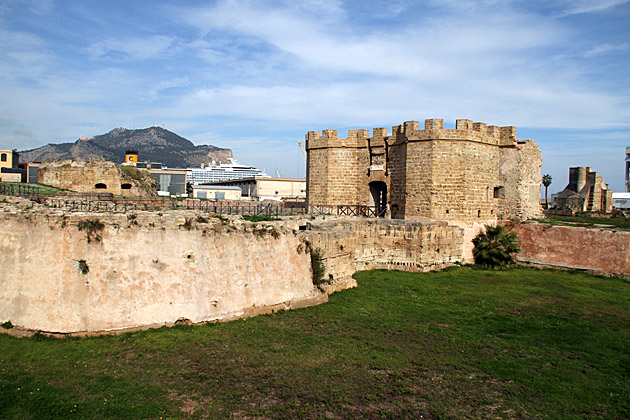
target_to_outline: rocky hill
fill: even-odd
[[[104,158],[118,163],[123,162],[127,150],[138,150],[140,161],[159,162],[171,168],[197,167],[204,163],[208,163],[212,161],[227,163],[229,158],[233,157],[231,150],[209,145],[195,146],[191,141],[163,128],[155,126],[150,128],[129,130],[122,128],[116,128],[106,134],[96,136],[90,139],[80,139],[72,143],[51,144],[38,148],[19,152],[21,161],[29,162],[36,161],[44,161],[51,158],[56,159],[69,159],[80,158],[85,159]]]

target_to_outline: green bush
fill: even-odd
[[[264,215],[242,215],[243,219],[247,221],[257,223],[255,222],[268,221],[274,221],[281,220],[278,218],[272,217]]]
[[[492,269],[497,268],[503,269],[515,263],[515,254],[519,252],[518,240],[514,232],[506,232],[504,226],[499,226],[493,227],[486,224],[485,231],[476,236],[473,240],[474,247],[473,252],[474,259],[476,264]]]

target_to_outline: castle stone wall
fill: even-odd
[[[319,250],[326,268],[325,276],[332,284],[324,287],[329,291],[343,289],[357,284],[352,276],[356,271],[376,269],[391,269],[416,272],[420,272],[443,268],[464,262],[463,249],[464,229],[441,222],[427,222],[423,223],[399,220],[367,219],[352,219],[346,220],[308,222],[307,239],[315,249]]]
[[[463,119],[457,120],[455,129],[445,129],[442,119],[427,119],[422,130],[418,121],[409,121],[393,128],[390,136],[385,128],[374,128],[372,138],[367,130],[350,130],[347,138],[339,138],[336,130],[325,130],[321,133],[310,131],[306,137],[306,148],[309,154],[307,174],[307,187],[310,205],[361,205],[372,204],[369,185],[372,181],[381,181],[387,185],[387,203],[391,218],[414,220],[428,219],[465,222],[470,226],[476,223],[493,223],[502,218],[526,219],[540,216],[541,210],[537,197],[541,184],[540,167],[542,163],[539,150],[534,142],[517,140],[515,127],[496,127]]]
[[[326,268],[324,279],[331,283],[320,288],[329,293],[357,285],[352,276],[357,271],[377,268],[422,271],[463,263],[463,229],[440,222],[423,223],[400,220],[355,219],[315,220],[296,219],[252,224],[232,216],[226,222],[198,211],[137,212],[130,214],[63,212],[21,199],[6,197],[0,204],[0,322],[10,321],[20,327],[58,333],[115,330],[164,325],[184,318],[194,322],[231,319],[321,303],[327,300],[327,295],[313,285],[309,247],[320,253]],[[78,229],[79,223],[95,219],[102,223],[103,228],[94,232]]]
[[[499,183],[502,188],[503,198],[499,200],[499,206],[498,210],[500,218],[523,220],[540,216],[539,209],[541,181],[540,170],[542,159],[540,152],[534,141],[529,140],[525,141],[519,141],[515,147],[500,149],[500,168]]]
[[[276,238],[269,234],[263,235],[253,232],[251,226],[238,228],[225,226],[217,219],[209,223],[195,223],[196,215],[176,212],[159,215],[139,213],[133,220],[124,215],[86,214],[71,214],[66,217],[60,214],[0,214],[0,319],[25,328],[64,333],[87,331],[115,330],[171,323],[183,317],[194,322],[228,319],[323,302],[326,296],[317,291],[312,282],[309,255],[295,252],[301,241],[294,233],[284,232]],[[93,238],[88,244],[86,230],[79,231],[77,225],[80,221],[98,218],[104,225],[99,242]]]

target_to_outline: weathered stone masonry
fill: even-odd
[[[8,321],[23,328],[63,333],[128,329],[173,323],[182,317],[197,322],[231,319],[321,303],[328,299],[313,283],[307,241],[321,256],[326,269],[324,278],[332,283],[322,288],[328,293],[357,285],[352,276],[357,270],[379,268],[423,271],[455,264],[462,260],[462,228],[438,222],[423,223],[395,220],[293,220],[252,224],[232,216],[228,223],[198,211],[138,212],[132,215],[103,213],[66,213],[7,196],[7,203],[0,201],[0,323]],[[87,241],[88,232],[78,229],[79,222],[96,219],[102,223],[101,240]]]
[[[117,165],[112,162],[100,159],[89,160],[76,159],[72,160],[48,161],[41,165],[38,172],[38,178],[40,183],[64,189],[85,193],[110,193],[114,195],[127,197],[157,195],[151,185],[144,184],[138,180],[128,178]],[[137,171],[148,176],[148,171]],[[151,183],[156,181],[152,178],[147,178]]]
[[[541,181],[540,168],[542,162],[540,151],[533,140],[517,140],[515,127],[497,127],[462,119],[456,121],[456,129],[444,129],[443,119],[427,119],[422,130],[417,121],[408,121],[399,126],[394,126],[389,136],[386,128],[374,128],[371,138],[367,129],[349,130],[348,138],[338,138],[336,130],[312,131],[306,135],[307,163],[307,192],[309,205],[371,205],[388,209],[391,219],[427,219],[464,222],[469,226],[475,223],[491,223],[503,218],[521,220],[540,216],[539,194]]]
[[[399,220],[367,219],[360,220],[348,219],[340,220],[307,222],[306,239],[320,252],[326,267],[326,275],[330,284],[323,287],[330,292],[357,285],[352,276],[355,272],[363,270],[382,269],[390,269],[415,272],[422,272],[454,265],[463,262],[463,229],[443,222],[430,222],[424,223]]]

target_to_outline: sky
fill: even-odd
[[[0,148],[28,149],[106,133],[116,127],[139,128],[159,125],[196,143],[231,148],[239,162],[254,165],[274,176],[276,167],[283,177],[305,177],[305,165],[298,144],[309,130],[337,129],[341,138],[351,129],[397,126],[405,121],[444,118],[446,128],[454,128],[455,120],[462,118],[499,126],[516,126],[518,139],[535,139],[543,156],[542,173],[554,177],[549,193],[562,191],[568,182],[568,167],[590,166],[601,174],[614,192],[624,190],[625,147],[630,145],[630,0],[357,0],[262,0],[172,1],[152,0],[0,0]]]

